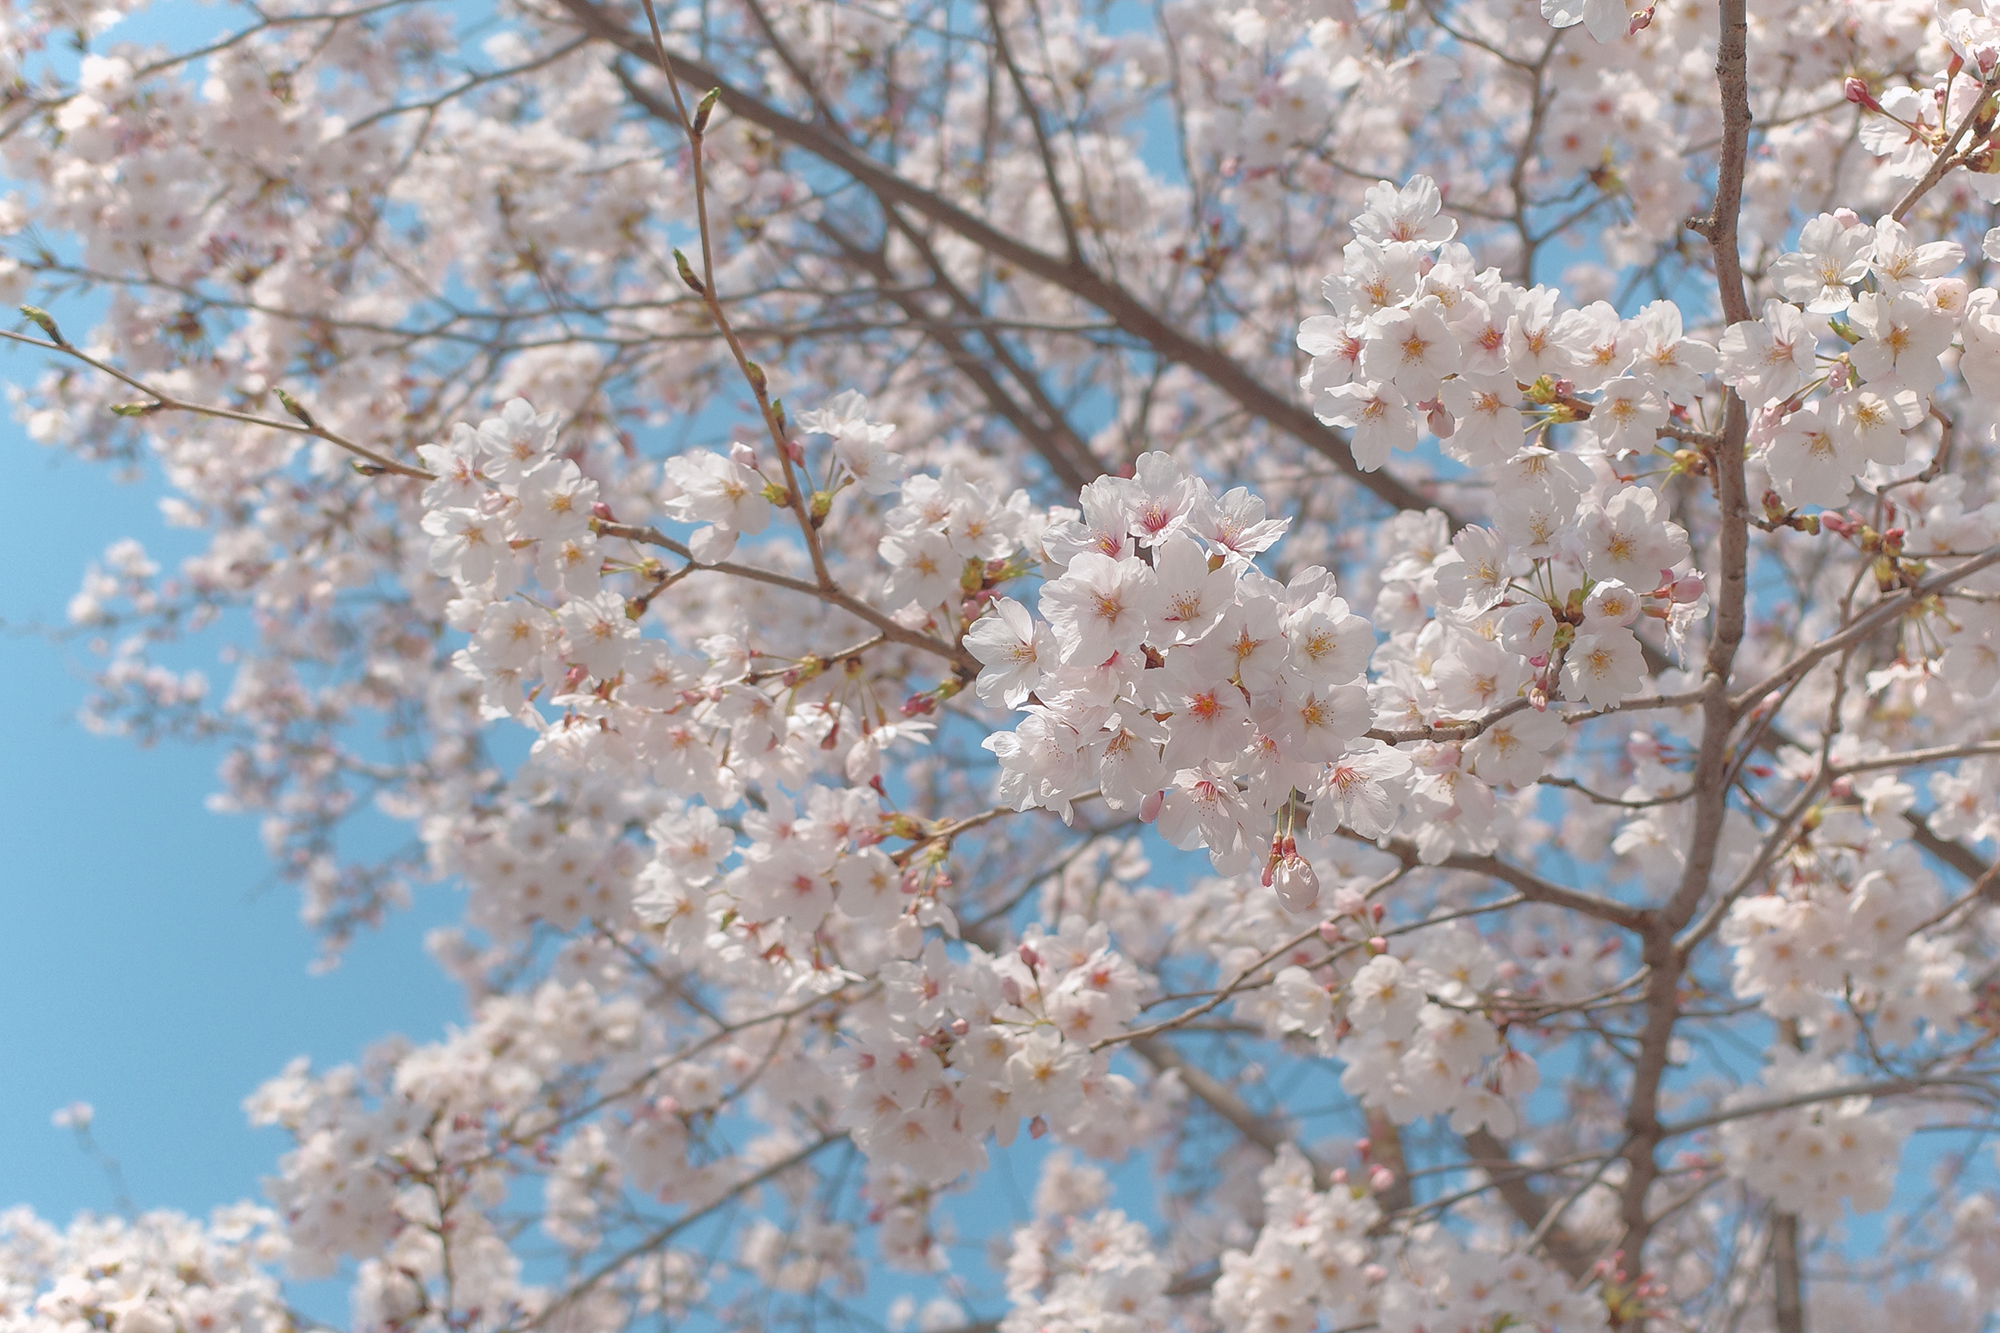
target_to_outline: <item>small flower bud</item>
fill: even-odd
[[[710,89],[699,102],[693,118],[692,128],[695,135],[700,136],[706,131],[713,111],[719,99],[721,90],[719,86]]]
[[[22,314],[39,327],[59,348],[69,346],[52,317],[43,309],[30,305],[23,305],[19,307]]]
[[[673,252],[678,275],[687,286],[698,295],[706,295],[706,288],[697,276],[686,256],[677,247]]]
[[[283,389],[275,389],[276,397],[287,412],[303,424],[310,428],[316,428],[316,423],[309,412]]]
[[[1277,864],[1273,884],[1282,905],[1290,912],[1303,912],[1310,909],[1320,895],[1320,883],[1310,863],[1295,854],[1283,858]]]

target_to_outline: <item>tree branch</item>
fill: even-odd
[[[1222,350],[1189,335],[1133,293],[1082,262],[1051,255],[1012,236],[878,162],[826,128],[791,116],[731,82],[712,66],[668,51],[663,62],[679,78],[719,90],[722,107],[848,175],[886,205],[905,207],[1023,272],[1055,286],[1099,309],[1161,357],[1193,369],[1250,416],[1296,438],[1324,456],[1351,479],[1396,509],[1443,508],[1438,502],[1388,472],[1364,472],[1355,461],[1344,436],[1319,422],[1305,406],[1271,388]],[[627,30],[591,0],[558,0],[564,9],[594,36],[653,66],[664,64],[645,39]]]

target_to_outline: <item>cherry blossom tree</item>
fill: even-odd
[[[1020,1333],[1987,1328],[2000,1301],[2000,719],[2000,128],[2000,12],[1904,0],[1618,5],[1605,0],[1167,0],[247,2],[175,47],[123,39],[132,4],[8,8],[0,147],[17,190],[0,209],[17,409],[39,442],[145,471],[201,550],[169,570],[128,539],[87,572],[70,614],[101,656],[87,718],[106,732],[221,740],[220,805],[256,816],[328,959],[420,892],[463,902],[429,953],[466,991],[463,1027],[277,1073],[245,1105],[292,1138],[267,1195],[212,1217],[0,1218],[0,1333],[272,1333],[309,1327],[286,1282],[341,1275],[360,1331],[603,1333],[637,1324]],[[400,852],[353,832],[369,813],[408,830]]]

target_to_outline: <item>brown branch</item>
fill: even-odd
[[[670,71],[697,86],[720,89],[720,103],[731,113],[846,174],[887,206],[902,206],[953,233],[1022,272],[1057,287],[1100,310],[1162,358],[1189,367],[1254,418],[1296,438],[1324,456],[1356,483],[1397,509],[1443,508],[1437,501],[1387,471],[1364,472],[1354,460],[1345,436],[1321,424],[1308,408],[1268,385],[1221,349],[1191,336],[1132,292],[1085,263],[1043,252],[902,176],[825,127],[794,117],[734,84],[709,64],[668,51],[658,55],[644,38],[631,32],[592,0],[559,0],[564,9],[588,32],[633,57]]]
[[[1956,582],[2000,563],[2000,544],[1912,586],[1901,588],[1879,601],[1845,627],[1812,646],[1778,670],[1734,697],[1729,706],[1737,715],[1775,691],[1797,679],[1827,657],[1841,651],[1878,630],[1891,619]]]
[[[1803,1283],[1799,1247],[1799,1218],[1795,1213],[1776,1213],[1772,1219],[1771,1247],[1774,1275],[1774,1333],[1804,1333]]]
[[[1683,874],[1672,898],[1660,911],[1646,914],[1641,956],[1649,971],[1639,1048],[1634,1064],[1625,1117],[1627,1171],[1620,1207],[1628,1269],[1642,1273],[1650,1226],[1646,1197],[1658,1176],[1659,1096],[1680,1011],[1680,981],[1686,962],[1674,940],[1708,891],[1727,811],[1729,741],[1735,718],[1728,687],[1747,620],[1749,505],[1745,477],[1746,407],[1734,390],[1725,390],[1723,422],[1710,464],[1718,510],[1718,582],[1714,628],[1704,665],[1701,739],[1690,779],[1695,798]],[[1750,128],[1746,0],[1721,0],[1716,70],[1723,128],[1715,197],[1707,215],[1688,224],[1710,243],[1723,319],[1731,324],[1750,318],[1738,243],[1738,224]]]
[[[598,521],[593,525],[599,534],[660,547],[700,568],[792,591],[827,602],[873,626],[886,639],[944,657],[964,676],[976,675],[981,668],[977,658],[961,647],[907,627],[837,586],[828,587],[773,571],[731,562],[696,563],[688,547],[652,527]]]
[[[1891,217],[1900,222],[1910,209],[1955,167],[1966,159],[1955,152],[1956,148],[1980,114],[1983,105],[2000,78],[2000,69],[1980,84],[1980,93],[1949,137],[1938,149],[1931,166],[1894,207]]]
[[[1249,1141],[1273,1156],[1290,1140],[1280,1121],[1256,1111],[1231,1088],[1187,1059],[1162,1037],[1144,1037],[1131,1042],[1131,1049],[1157,1070],[1174,1072],[1191,1094],[1211,1108]],[[1301,1150],[1311,1163],[1316,1190],[1326,1190],[1333,1182],[1329,1169]]]
[[[1520,1171],[1507,1144],[1483,1127],[1463,1136],[1464,1145],[1471,1162],[1489,1177],[1509,1210],[1532,1234],[1541,1230],[1553,1205]],[[1550,1224],[1541,1237],[1548,1254],[1574,1281],[1581,1282],[1589,1275],[1596,1258],[1593,1248],[1557,1223]]]
[[[160,411],[179,411],[323,440],[364,460],[357,467],[423,480],[434,480],[436,474],[404,463],[342,437],[307,417],[288,421],[183,400],[155,388],[121,370],[86,353],[66,341],[44,340],[9,330],[0,330],[0,337],[31,346],[67,355],[154,399],[128,415],[141,416]]]
[[[1096,461],[1059,411],[1049,404],[1040,423],[1005,387],[982,356],[959,335],[963,329],[926,311],[919,293],[897,286],[885,255],[865,249],[822,218],[815,225],[839,249],[850,264],[869,273],[876,280],[877,291],[938,346],[955,367],[979,392],[993,411],[999,415],[1040,455],[1066,490],[1074,493],[1101,473]],[[934,272],[934,284],[965,316],[977,316],[979,312],[925,247],[920,248]],[[1018,382],[1029,387],[1033,379],[990,330],[980,330],[994,360]],[[920,235],[898,226],[913,243],[921,243]],[[900,214],[891,214],[892,222],[901,223]]]
[[[627,1265],[661,1248],[674,1236],[754,1189],[801,1165],[826,1147],[848,1139],[846,1132],[842,1131],[819,1139],[802,1147],[731,1186],[705,1205],[688,1211],[672,1222],[661,1225],[584,1276],[521,1328],[541,1329]]]
[[[1507,884],[1528,900],[1573,911],[1628,931],[1640,931],[1645,928],[1646,915],[1642,910],[1607,898],[1558,885],[1495,856],[1453,855],[1441,863],[1445,867],[1483,874]]]

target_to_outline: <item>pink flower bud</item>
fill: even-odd
[[[1035,969],[1039,967],[1042,961],[1040,956],[1029,944],[1023,943],[1018,947],[1018,955],[1023,963],[1031,969]]]
[[[1000,989],[1003,998],[1008,1004],[1017,1006],[1021,1003],[1022,995],[1018,982],[1013,977],[1004,977],[1001,982]]]
[[[1318,900],[1321,886],[1309,862],[1293,854],[1278,862],[1273,885],[1283,906],[1290,912],[1305,912]]]
[[[1835,209],[1831,216],[1845,229],[1850,229],[1862,223],[1856,211],[1843,207]]]
[[[1427,414],[1427,427],[1432,435],[1441,440],[1449,438],[1455,433],[1455,418],[1440,404],[1434,404],[1429,407]]]
[[[1156,821],[1164,802],[1164,791],[1155,791],[1144,796],[1140,802],[1139,817],[1142,823],[1152,823]]]
[[[805,460],[804,447],[796,440],[787,440],[785,447],[787,455],[794,464],[803,465]]]
[[[952,1022],[950,1029],[954,1035],[962,1037],[969,1033],[969,1021],[961,1017]]]
[[[613,511],[607,503],[599,501],[593,504],[592,512],[595,517],[606,522],[614,521]]]
[[[1394,1187],[1396,1180],[1395,1173],[1382,1164],[1376,1164],[1370,1171],[1367,1184],[1373,1193],[1383,1193]]]
[[[1627,36],[1634,35],[1650,26],[1654,17],[1654,6],[1649,5],[1645,9],[1633,12],[1629,22]]]
[[[757,466],[757,456],[755,450],[750,444],[740,441],[734,441],[730,447],[730,460],[741,466],[755,470]]]
[[[1336,945],[1342,940],[1342,932],[1336,921],[1328,920],[1321,923],[1318,928],[1318,933],[1323,942],[1329,945]]]
[[[1031,1138],[1038,1139],[1046,1135],[1049,1131],[1049,1126],[1045,1117],[1038,1114],[1030,1121],[1030,1130]]]

